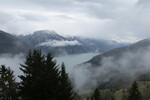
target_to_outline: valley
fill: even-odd
[[[150,100],[150,0],[0,0],[0,100]]]
[[[25,59],[27,55],[28,50],[35,52],[42,52],[38,54],[47,55],[49,51],[53,50],[56,51],[51,53],[54,57],[54,62],[56,61],[57,66],[60,71],[62,61],[66,67],[66,71],[70,79],[74,90],[78,94],[75,96],[77,100],[83,100],[90,97],[94,94],[94,91],[97,87],[102,95],[103,100],[122,100],[123,97],[127,99],[128,90],[133,82],[136,80],[138,83],[140,91],[145,99],[149,98],[149,91],[147,90],[149,86],[150,76],[149,72],[150,70],[149,65],[150,65],[148,60],[150,53],[149,54],[150,48],[150,39],[148,38],[132,44],[131,45],[119,44],[115,42],[108,44],[111,42],[105,41],[105,42],[94,40],[76,37],[68,38],[63,37],[52,31],[37,31],[33,35],[25,36],[19,36],[15,37],[8,33],[2,32],[7,38],[12,37],[21,43],[25,43],[21,45],[25,45],[28,48],[24,48],[24,52],[20,51],[16,52],[2,52],[0,56],[0,65],[4,65],[8,66],[13,70],[16,77],[23,74],[20,70],[20,64],[24,63]],[[20,78],[16,78],[16,82],[20,82]],[[41,51],[33,51],[38,48]],[[103,47],[103,45],[108,46],[108,48]],[[89,43],[96,43],[92,44],[93,48]],[[104,50],[99,51],[101,47]],[[1,47],[6,48],[3,44]],[[45,47],[40,49],[39,46]],[[83,48],[86,50],[89,50],[84,52]],[[39,37],[42,39],[35,39]],[[93,49],[87,49],[91,47]],[[71,50],[77,50],[77,52]],[[85,49],[86,45],[88,47]],[[32,56],[34,57],[34,52]],[[48,57],[44,56],[42,57]],[[17,48],[19,47],[14,47]]]

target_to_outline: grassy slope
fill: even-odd
[[[139,81],[141,82],[138,82],[139,89],[142,94],[143,98],[143,100],[149,100],[150,98],[150,81],[145,82]],[[116,91],[114,94],[115,100],[121,100],[123,96],[123,95],[127,95],[127,90],[124,90],[123,89]]]
[[[143,100],[150,100],[150,81],[146,81],[146,82],[141,81],[139,82],[138,83],[139,89],[142,94],[143,98]],[[119,90],[118,90],[113,93],[114,99],[115,100],[122,100],[123,97],[127,97],[127,91],[129,90],[125,89],[121,89]],[[106,97],[109,97],[112,92],[111,90],[106,89],[104,90],[100,90],[101,94],[102,95]],[[88,94],[86,91],[86,93],[81,95],[81,99],[82,98],[81,100],[86,100],[84,99],[87,98],[87,97],[92,95],[93,93],[93,91],[89,91]]]

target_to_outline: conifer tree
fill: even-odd
[[[73,100],[73,96],[74,97],[72,88],[71,83],[69,79],[68,74],[67,75],[64,63],[62,63],[61,68],[61,73],[60,80],[61,86],[60,84],[61,88],[60,86],[61,91],[60,95],[62,96],[60,96],[61,98],[59,99],[64,100]]]
[[[140,91],[139,91],[137,82],[135,81],[132,85],[129,91],[129,95],[127,100],[142,100],[142,97]]]
[[[26,55],[26,59],[23,66],[22,63],[20,69],[22,71],[24,75],[20,75],[19,77],[21,80],[19,88],[19,92],[21,99],[26,100],[33,100],[31,99],[35,100],[32,98],[33,89],[32,91],[32,80],[33,82],[32,77],[32,72],[31,72],[33,68],[33,62],[32,53],[33,52],[29,51],[27,57]]]
[[[26,58],[25,63],[24,65],[21,65],[21,70],[24,74],[20,76],[19,76],[21,80],[20,87],[20,95],[23,100],[60,100],[60,94],[59,96],[60,90],[60,73],[57,65],[56,64],[55,60],[53,60],[53,56],[49,53],[47,56],[43,55],[42,55],[41,51],[33,50],[35,51],[29,51],[29,52]]]
[[[47,54],[45,62],[45,70],[44,68],[45,75],[44,80],[46,84],[44,85],[46,85],[45,88],[46,86],[45,91],[46,93],[45,94],[47,98],[47,99],[54,100],[59,100],[60,96],[59,97],[60,91],[60,72],[58,66],[57,67],[56,62],[53,58],[52,54],[50,53],[48,54]]]
[[[97,87],[94,91],[93,95],[91,96],[91,100],[101,100],[100,90],[99,92],[98,88]]]
[[[6,69],[8,70],[7,74],[8,72],[7,81],[7,93],[8,91],[7,96],[8,97],[7,100],[17,100],[18,98],[17,90],[18,86],[18,82],[17,84],[15,77],[13,73],[14,73],[10,68]]]
[[[62,68],[61,72],[56,64],[56,62],[53,58],[52,54],[42,55],[41,51],[33,50],[35,51],[29,51],[23,66],[22,64],[20,69],[24,74],[19,76],[21,80],[19,88],[20,90],[20,97],[24,100],[72,100],[73,98],[73,94],[72,90],[71,83],[69,80],[68,76],[66,73],[64,64],[63,63]]]
[[[15,76],[13,75],[13,71],[8,67],[7,69],[3,64],[0,68],[0,99],[3,100],[17,100],[17,87],[18,85],[16,81],[15,80]]]
[[[23,100],[41,100],[45,97],[41,94],[43,94],[43,90],[42,85],[43,85],[42,83],[43,79],[42,72],[43,74],[42,68],[44,65],[44,61],[45,57],[42,55],[41,51],[33,50],[35,51],[29,51],[28,56],[27,54],[26,59],[23,66],[22,64],[20,69],[24,74],[25,75],[20,75],[19,77],[21,80],[19,88],[20,92],[19,90],[20,95]]]
[[[1,100],[5,100],[7,97],[7,84],[6,86],[7,78],[7,69],[3,64],[0,68],[0,88],[1,86],[0,93],[0,98]]]

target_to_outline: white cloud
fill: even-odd
[[[67,41],[61,40],[63,41],[53,40],[49,40],[49,41],[38,44],[37,46],[44,46],[57,47],[71,46],[77,45],[81,45],[82,44],[77,41],[78,40],[70,41],[65,40]]]
[[[19,80],[18,75],[21,75],[22,73],[19,68],[21,67],[20,64],[23,64],[25,59],[23,54],[12,55],[10,54],[1,54],[0,57],[0,67],[2,65],[6,65],[4,66],[9,67],[13,70],[16,77],[17,81]]]
[[[64,34],[70,34],[68,35],[75,34],[79,35],[81,34],[88,37],[99,38],[110,39],[126,41],[131,41],[131,42],[148,37],[150,36],[150,19],[149,21],[150,13],[149,15],[150,6],[149,8],[150,2],[147,0],[92,0],[44,0],[46,1],[40,0],[0,0],[0,12],[4,12],[0,14],[0,26],[2,30],[7,31],[11,33],[16,33],[20,34],[25,33],[23,34],[28,34],[36,30],[45,29],[53,30],[59,33]]]

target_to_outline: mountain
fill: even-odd
[[[75,80],[81,77],[82,78],[84,78],[84,80],[80,79],[79,83],[77,82],[75,85],[79,90],[82,89],[97,88],[95,87],[106,88],[122,88],[126,87],[135,80],[139,80],[146,81],[150,80],[150,60],[149,62],[150,56],[150,39],[148,38],[149,39],[145,39],[138,42],[124,47],[116,48],[98,55],[94,57],[88,61],[79,65],[75,66],[73,70],[72,76],[73,78],[71,79]],[[80,87],[77,85],[80,84]],[[79,73],[80,71],[80,75],[79,77]]]
[[[58,34],[54,31],[44,30],[39,30],[41,31],[36,31],[32,34],[27,35],[23,36],[24,35],[17,36],[17,37],[25,42],[29,45],[33,47],[32,48],[36,49],[40,49],[45,53],[51,52],[55,55],[73,54],[79,53],[96,52],[103,52],[111,49],[114,48],[123,46],[125,44],[121,44],[114,41],[100,40],[91,39],[83,37],[73,36],[62,36]]]
[[[10,34],[0,30],[0,54],[5,53],[15,54],[20,53],[24,53],[28,51],[29,47],[28,45],[14,36]]]
[[[119,59],[123,56],[125,55],[123,54],[129,53],[133,54],[137,52],[142,52],[140,53],[144,52],[143,53],[148,51],[150,47],[150,39],[145,39],[143,40],[142,40],[134,44],[119,48],[116,48],[102,54],[96,56],[91,59],[92,60],[87,61],[87,63],[91,63],[93,66],[97,66],[102,65],[102,62],[103,58],[109,57],[113,57],[114,60],[118,60]]]

